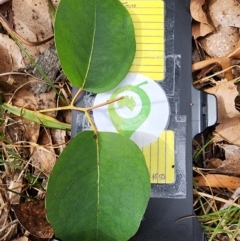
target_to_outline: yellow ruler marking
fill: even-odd
[[[160,77],[158,76],[162,76],[162,78],[164,78],[164,74],[163,73],[159,71],[160,72],[145,71],[147,72],[142,71],[142,74],[148,76],[152,75],[151,76],[152,78],[156,78],[156,79]],[[137,71],[134,71],[134,67],[133,70],[133,72],[135,72]]]
[[[148,1],[144,0],[133,0],[125,1],[121,0],[123,4],[127,9],[132,17],[135,30],[136,44],[136,54],[130,72],[135,72],[140,73],[149,77],[156,81],[160,81],[164,79],[165,62],[164,55],[164,2],[161,0],[152,0]],[[174,148],[174,132],[167,130],[160,135],[156,141],[147,146],[142,148],[150,174],[151,179],[151,183],[173,183],[175,179],[174,168],[175,157]]]
[[[149,170],[151,183],[156,184],[170,184],[175,182],[175,173],[174,168],[175,170],[175,161],[174,136],[174,132],[170,130],[166,130],[160,135],[156,141],[152,143],[148,146],[142,148],[143,153]]]
[[[151,165],[151,170],[158,170],[159,159],[159,155],[158,154],[159,150],[158,141],[157,141],[153,143],[152,142],[150,150],[151,156],[150,155],[151,160],[150,165],[151,163],[150,167]],[[156,179],[156,183],[158,183],[158,177],[153,177]],[[152,178],[150,175],[150,180],[152,180]]]
[[[123,4],[127,9],[132,17],[135,30],[136,42],[136,53],[134,63],[130,69],[130,72],[137,72],[145,75],[157,81],[161,81],[164,77],[164,37],[164,2],[160,0],[152,0],[148,1],[140,0],[133,0],[125,1],[121,0]],[[161,65],[159,63],[161,59]],[[151,60],[148,58],[152,58]]]
[[[146,8],[144,6],[146,6],[145,2],[143,8],[142,6],[141,8],[138,2],[137,6],[138,8],[138,10],[136,14],[135,13],[131,14],[134,16],[135,15],[149,15],[153,16],[155,15],[159,16],[164,15],[164,10],[159,4],[159,7],[154,8],[156,7]],[[160,18],[160,22],[162,19],[163,18]]]
[[[155,44],[162,43],[163,41],[162,37],[155,37],[157,36],[153,37],[147,36],[148,37],[142,36],[139,37],[140,42],[143,42],[145,44]],[[162,49],[164,50],[163,46]]]
[[[164,61],[161,59],[157,59],[157,60],[150,58],[145,57],[147,58],[143,58],[142,57],[141,62],[144,66],[162,66],[164,65]],[[138,60],[139,59],[135,58],[132,65],[135,66],[138,64]]]
[[[164,40],[164,34],[163,32],[158,30],[159,29],[135,29],[135,33],[136,41],[140,40],[139,39],[139,37],[143,36],[148,37],[148,36],[153,37],[159,37],[163,38],[163,42]]]
[[[142,151],[144,155],[148,169],[149,170],[151,170],[151,160],[150,162],[151,158],[151,148],[143,148]]]
[[[154,170],[155,169],[151,169],[152,175],[151,173],[151,178],[152,182],[159,183],[165,183],[166,181],[166,164],[165,160],[166,154],[166,143],[165,141],[167,133],[165,130],[160,136],[157,141],[158,141],[159,154],[159,164],[158,169]],[[157,175],[157,179],[156,177]]]
[[[159,45],[159,44],[143,43],[137,43],[137,49],[140,51],[154,51],[158,52],[159,51],[163,51],[163,46]]]
[[[122,0],[123,5],[127,8],[129,9],[132,8],[140,8],[140,9],[142,8],[147,11],[151,12],[152,8],[153,9],[159,8],[162,9],[163,5],[163,2],[161,0],[154,0],[156,1],[152,0],[148,1],[149,0],[134,0],[124,1]],[[150,3],[153,2],[162,2],[161,4],[152,4]],[[149,2],[150,4],[148,4]]]
[[[145,58],[151,58],[156,59],[157,62],[157,59],[160,59],[164,61],[165,64],[164,58],[161,57],[164,55],[164,52],[159,51],[159,53],[157,53],[153,51],[136,51],[135,58],[140,58],[144,59]]]
[[[166,183],[174,183],[175,181],[175,149],[174,136],[174,132],[172,131],[168,131],[168,135],[166,135],[165,144],[166,142],[166,156],[165,160],[166,166]]]
[[[145,65],[147,66],[142,66],[141,68],[141,72],[145,75],[147,75],[143,73],[150,73],[155,74],[153,73],[158,73],[158,76],[161,72],[157,70],[163,66],[161,65],[151,66]],[[135,72],[137,72],[137,71],[139,68],[139,66],[132,66],[132,70]]]
[[[161,24],[157,23],[140,22],[135,22],[134,27],[135,27],[135,31],[138,30],[162,30],[162,28]]]
[[[144,23],[158,23],[159,25],[163,24],[162,17],[163,19],[163,15],[161,14],[141,14],[143,15],[137,14],[133,14],[131,15],[133,22],[138,23],[140,23],[144,21]]]

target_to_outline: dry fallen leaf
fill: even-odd
[[[24,236],[22,237],[20,237],[16,239],[15,239],[11,241],[29,241],[28,237]]]
[[[18,219],[22,226],[34,236],[36,237],[43,238],[51,238],[53,235],[53,231],[50,225],[47,221],[46,216],[46,211],[44,205],[44,200],[39,200],[41,201],[35,201],[27,202],[17,205],[13,206],[13,209]]]
[[[7,72],[10,72],[12,69],[12,60],[8,51],[5,47],[0,44],[0,54],[1,52],[0,59],[0,74]],[[8,77],[9,76],[1,76],[0,79],[0,81],[7,81]],[[0,87],[1,89],[1,84]]]
[[[225,122],[221,123],[222,124],[217,125],[215,131],[216,135],[220,136],[226,141],[231,144],[233,144],[239,146],[240,146],[240,140],[239,136],[240,130],[240,119],[238,118],[232,118],[234,119],[230,119]]]
[[[0,54],[1,52],[0,59],[0,74],[18,70],[19,68],[23,68],[25,65],[24,66],[22,55],[19,49],[19,48],[12,39],[11,39],[6,35],[0,34]],[[16,89],[16,83],[13,83],[12,79],[10,75],[4,75],[0,77],[0,92],[7,95],[9,99],[9,93],[13,93]],[[4,95],[2,99],[5,99]]]
[[[40,134],[39,138],[38,143],[40,146],[35,148],[32,155],[32,164],[35,168],[34,174],[37,175],[42,172],[43,173],[46,175],[50,175],[51,172],[54,165],[56,161],[56,155],[54,151],[51,138],[50,131],[44,129],[42,133]]]
[[[0,33],[0,42],[3,47],[4,47],[5,51],[8,51],[9,56],[10,54],[12,66],[11,71],[15,71],[19,69],[19,68],[23,68],[25,66],[23,60],[22,55],[19,49],[19,48],[15,42],[6,35]],[[6,70],[5,72],[7,72]],[[1,53],[2,55],[2,52]]]
[[[237,28],[233,27],[224,27],[200,40],[201,45],[204,50],[206,51],[209,56],[214,57],[220,57],[225,56],[231,52],[235,47],[239,40],[239,31]]]
[[[12,100],[12,105],[14,106],[23,107],[31,110],[35,110],[52,108],[56,108],[56,93],[52,90],[46,93],[43,93],[36,95],[33,91],[35,84],[36,83],[34,77],[27,78],[32,82],[24,85],[16,92]],[[14,120],[19,121],[13,127],[12,125],[8,128],[8,132],[14,142],[20,141],[26,141],[36,143],[38,139],[39,135],[40,125],[36,123],[29,120],[18,117],[14,117]],[[41,157],[45,156],[44,159],[48,160],[50,156],[46,152],[42,150],[38,152],[43,152]],[[56,111],[45,113],[52,117],[56,117]],[[23,79],[23,81],[19,76],[18,81],[21,82],[27,81]],[[32,153],[33,149],[32,147],[29,153]],[[19,134],[16,139],[15,137],[18,132]],[[23,125],[18,125],[21,123]],[[46,170],[44,167],[44,171]]]
[[[23,177],[19,177],[19,175],[16,171],[13,177],[12,177],[10,182],[9,183],[8,190],[12,190],[7,192],[10,200],[10,204],[15,205],[20,203],[21,196],[17,193],[22,193],[23,181]],[[10,159],[9,161],[11,161]],[[14,192],[11,192],[12,191]]]
[[[224,149],[226,159],[228,160],[229,159],[236,160],[240,160],[240,148],[238,146],[226,144],[217,144],[220,148]]]
[[[223,161],[223,164],[216,169],[215,168],[214,173],[225,174],[232,175],[236,176],[236,175],[240,176],[240,159],[236,160],[237,159],[225,159],[227,160]]]
[[[22,143],[32,142],[37,141],[39,130],[39,125],[37,126],[33,123],[29,122],[28,120],[17,117],[14,116],[13,118],[9,118],[6,126],[5,133],[6,137],[13,143],[19,144],[17,148],[18,154],[24,159],[29,158],[29,149],[21,146]],[[30,133],[34,133],[33,137]],[[25,130],[29,129],[29,131]]]
[[[208,54],[209,56],[214,57],[220,57],[228,55],[235,47],[239,40],[239,35],[240,19],[239,10],[240,12],[240,7],[235,0],[208,0],[208,14],[215,29],[215,31],[207,36],[201,39],[200,42],[203,48]]]
[[[234,175],[239,175],[240,177],[240,147],[235,145],[223,144],[218,144],[218,146],[224,150],[225,154],[225,159],[220,166],[215,169],[214,172],[214,173]]]
[[[32,164],[35,168],[34,175],[39,175],[39,173],[43,173],[48,176],[49,176],[56,161],[55,152],[54,154],[52,148],[42,147],[38,147],[33,151],[32,160]]]
[[[230,81],[223,82],[219,85],[209,88],[205,90],[207,93],[215,95],[217,99],[218,103],[218,123],[222,124],[222,123],[226,122],[231,118],[236,118],[240,119],[240,115],[239,111],[236,110],[235,105],[235,99],[238,94],[237,86],[234,84],[234,80]]]
[[[201,36],[202,37],[212,32],[213,32],[214,28],[210,25],[206,14],[203,10],[203,6],[205,2],[205,0],[191,0],[190,7],[190,9],[192,17],[195,21],[193,21],[192,28],[192,34],[195,39],[196,39]]]
[[[44,40],[53,35],[51,19],[49,13],[48,8],[48,4],[47,0],[41,1],[43,0],[21,0],[23,1],[16,0],[12,0],[12,6],[14,17],[15,31],[25,39],[33,42],[40,41]],[[54,41],[49,41],[49,42],[40,46],[33,46],[23,45],[26,49],[33,57],[35,59],[51,45]],[[31,61],[26,57],[24,57],[24,61],[27,66]]]
[[[233,79],[233,73],[237,75],[237,71],[236,70],[232,71],[233,70],[229,67],[234,63],[235,59],[239,59],[240,57],[240,41],[238,41],[238,42],[234,48],[228,55],[221,57],[213,58],[209,58],[202,61],[198,62],[192,64],[192,71],[194,72],[198,70],[202,70],[207,68],[208,66],[208,69],[211,69],[211,66],[217,64],[221,66],[222,70],[224,70],[223,75],[224,73],[225,77],[228,81]],[[203,82],[204,78],[193,82],[196,88],[197,88],[196,84],[199,83]]]
[[[10,71],[15,71],[20,68],[24,67],[23,58],[18,46],[17,46],[15,42],[6,35],[0,34],[0,54],[1,52],[0,59],[0,74],[3,73],[12,72]],[[1,93],[9,95],[9,93],[10,93],[14,92],[16,88],[15,83],[12,83],[11,79],[12,80],[10,75],[5,75],[0,77],[0,91]]]
[[[39,124],[29,121],[29,120],[14,116],[13,118],[9,119],[7,124],[5,133],[8,138],[14,143],[19,144],[17,148],[19,155],[24,159],[29,158],[29,154],[33,152],[32,151],[25,147],[21,147],[21,144],[26,143],[36,143],[38,139],[40,127]]]
[[[8,2],[10,0],[0,0],[0,4],[2,4]]]
[[[206,92],[214,95],[217,97],[218,105],[218,119],[217,123],[220,123],[216,126],[215,131],[219,137],[220,136],[226,141],[232,144],[234,144],[240,146],[240,140],[239,136],[240,130],[240,112],[236,110],[235,105],[235,99],[238,94],[237,86],[234,83],[234,81],[226,81],[228,82],[223,82],[219,85],[213,87],[206,90]]]
[[[236,0],[210,0],[209,3],[209,14],[214,25],[214,26],[219,27],[233,27],[240,28],[240,17],[239,13],[240,11],[240,7]]]
[[[30,76],[29,81],[33,81],[32,82],[20,88],[14,96],[12,103],[14,106],[23,107],[32,110],[46,109],[51,108],[55,108],[56,106],[56,93],[52,90],[46,93],[42,93],[37,95],[33,91],[36,84],[36,82],[35,78],[31,77]],[[50,113],[45,113],[53,117],[56,117],[56,112],[48,112]]]
[[[68,139],[67,135],[66,130],[54,129],[50,129],[51,133],[52,141],[55,146],[57,146],[57,154],[63,153],[62,152],[66,146]]]
[[[208,175],[194,177],[194,180],[197,186],[205,186],[215,188],[213,187],[220,188],[224,188],[235,189],[239,187],[240,185],[240,178],[226,175],[210,174],[206,174]]]
[[[213,168],[214,169],[220,166],[221,166],[223,161],[221,159],[217,158],[211,158],[211,159],[206,161],[206,168],[209,168],[207,169],[211,168],[212,169]]]

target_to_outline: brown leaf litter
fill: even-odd
[[[199,216],[215,213],[224,208],[239,207],[238,201],[240,196],[234,196],[233,193],[239,189],[240,182],[240,111],[239,82],[240,74],[239,70],[240,58],[240,8],[239,1],[233,0],[191,0],[191,13],[194,20],[192,30],[192,35],[195,41],[194,62],[192,66],[194,87],[209,94],[216,96],[217,102],[217,123],[206,129],[194,138],[193,144],[195,153],[198,153],[194,160],[195,165],[194,170],[194,208]],[[225,226],[224,229],[228,230],[228,234],[219,233],[214,235],[213,231],[205,233],[210,237],[219,240],[232,240],[232,234],[238,234],[234,227]],[[217,228],[222,225],[221,220],[210,224],[212,229]],[[203,220],[204,226],[208,225]],[[198,152],[202,149],[201,153]]]
[[[192,67],[193,72],[200,70],[207,72],[208,68],[210,73],[214,66],[221,66],[221,70],[227,70],[224,72],[225,76],[228,80],[232,80],[234,77],[230,68],[233,64],[234,60],[239,59],[240,46],[239,39],[240,41],[239,28],[239,18],[240,5],[234,0],[211,0],[207,1],[199,0],[192,0],[191,6],[191,12],[194,18],[196,12],[202,16],[199,21],[206,25],[207,24],[212,26],[213,30],[211,33],[203,34],[200,35],[195,33],[194,28],[192,34],[196,41],[196,42],[205,53],[206,57],[201,61],[194,63]],[[205,6],[204,10],[202,6]]]
[[[35,240],[29,233],[39,238],[49,238],[54,234],[45,217],[44,201],[29,201],[29,199],[44,199],[47,179],[58,156],[65,146],[69,138],[66,131],[50,130],[28,120],[5,113],[4,122],[1,129],[4,134],[4,138],[1,142],[1,147],[3,154],[2,158],[4,162],[3,167],[5,171],[0,174],[0,202],[1,206],[0,213],[0,240],[8,241],[13,240],[20,241]],[[24,70],[29,65],[30,61],[20,49],[18,46],[8,35],[0,33],[0,60],[2,64],[0,67],[0,92],[4,101],[16,106],[35,110],[53,108],[61,104],[55,91],[47,89],[41,93],[36,93],[34,90],[37,84],[44,81],[28,74],[18,72],[19,68]],[[24,39],[35,42],[44,40],[53,34],[52,27],[52,23],[48,9],[48,1],[11,0],[12,6],[10,2],[0,6],[0,13],[5,16],[10,26]],[[52,41],[40,46],[28,46],[23,44],[24,47],[35,59],[49,47],[54,42]],[[56,88],[60,89],[64,96],[69,97],[69,87],[64,83],[55,84]],[[59,118],[68,119],[68,114],[59,112],[49,112],[48,115]],[[14,206],[15,216],[10,210]],[[59,72],[59,65],[53,67]],[[18,220],[22,224],[22,228],[19,228]],[[53,82],[55,77],[54,77],[49,76]],[[60,1],[53,1],[54,5]]]
[[[44,200],[41,200],[37,201],[31,201],[22,203],[18,205],[13,206],[13,209],[19,221],[24,228],[34,236],[36,237],[43,238],[51,238],[53,235],[53,231],[49,223],[47,222],[46,217],[46,212],[44,202]]]
[[[16,0],[12,0],[12,10],[14,14],[14,18],[13,18],[15,26],[15,31],[25,39],[36,42],[37,41],[41,41],[53,35],[51,18],[48,9],[48,4],[47,0],[34,0],[36,1],[28,0],[21,0],[23,1]],[[53,43],[52,41],[40,46],[30,46],[23,44],[29,54],[35,59],[49,47]],[[26,65],[30,64],[30,60],[24,56],[24,61]]]
[[[192,19],[193,17],[192,30],[192,34],[195,40],[196,39],[199,37],[202,37],[214,31],[214,29],[211,25],[208,19],[207,15],[203,9],[205,4],[205,0],[192,0],[190,4],[190,8]]]

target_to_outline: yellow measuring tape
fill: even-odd
[[[155,80],[163,80],[164,76],[164,71],[165,67],[164,62],[164,2],[159,0],[151,1],[145,1],[139,0],[137,1],[127,1],[129,2],[122,1],[123,5],[127,8],[132,18],[135,30],[136,42],[136,54],[130,72],[134,72],[141,73]]]
[[[136,54],[130,72],[136,72],[147,76],[156,81],[162,81],[164,78],[165,69],[164,46],[164,2],[160,0],[145,1],[147,0],[123,1],[121,1],[129,12],[132,18],[135,30],[136,42]],[[155,184],[174,183],[175,179],[174,169],[175,161],[174,132],[166,129],[158,138],[157,140],[149,145],[142,148],[150,174],[151,183]]]

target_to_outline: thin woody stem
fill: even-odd
[[[72,101],[70,105],[61,107],[52,108],[40,110],[37,111],[40,112],[47,112],[63,110],[74,110],[81,111],[86,113],[87,112],[103,106],[108,105],[115,102],[120,100],[125,98],[123,97],[125,96],[120,96],[122,97],[119,97],[115,99],[106,101],[106,102],[93,106],[89,107],[77,107],[72,104]],[[80,93],[81,92],[77,93],[80,94]]]
[[[37,111],[42,113],[43,112],[59,111],[62,110],[74,110],[81,111],[85,112],[86,108],[81,107],[77,107],[70,104],[71,105],[60,107],[52,108],[40,110]]]
[[[76,100],[79,96],[81,93],[83,89],[81,88],[79,88],[77,92],[73,98],[70,105],[72,105],[73,106]]]
[[[86,107],[86,110],[89,111],[90,111],[103,106],[108,105],[110,104],[118,101],[124,99],[124,96],[122,96],[117,98],[116,98],[112,100],[107,100],[106,102],[99,104],[89,107]]]
[[[97,128],[90,115],[88,111],[86,111],[88,110],[84,111],[87,118],[94,132],[94,134],[98,135],[97,134]]]

